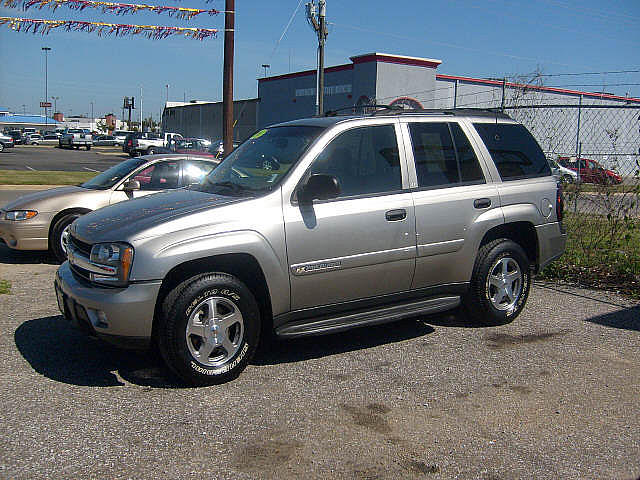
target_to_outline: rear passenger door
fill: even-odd
[[[415,273],[412,288],[417,289],[439,285],[456,284],[469,281],[481,232],[492,226],[502,222],[498,192],[486,167],[468,137],[469,126],[461,121],[442,122],[425,119],[403,122],[403,130],[408,151],[413,198],[415,204],[417,256]],[[486,228],[477,228],[482,223]]]

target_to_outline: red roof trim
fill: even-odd
[[[368,55],[358,56],[350,58],[354,64],[358,64],[370,62],[377,62],[397,64],[433,68],[437,68],[441,62],[437,62],[424,59],[411,58],[388,55],[380,54],[370,54]]]
[[[609,94],[571,90],[559,88],[520,84],[518,83],[506,82],[506,86],[513,87],[525,87],[534,90],[577,95],[581,95],[589,97],[604,99],[619,100],[636,103],[640,103],[640,98],[627,97],[623,97]],[[489,85],[503,85],[502,81],[497,80],[481,79],[469,77],[452,76],[450,75],[436,74],[436,80],[456,80],[474,83],[479,83]]]
[[[276,76],[261,78],[258,79],[259,82],[272,81],[279,80],[296,78],[308,76],[317,74],[315,68],[314,70],[310,70],[290,73]],[[325,74],[330,73],[349,70],[353,70],[353,64],[344,64],[346,65],[341,65],[330,67],[325,68]]]

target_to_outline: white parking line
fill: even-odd
[[[84,167],[82,168],[88,171],[95,172],[99,172],[97,173],[101,172],[99,170],[95,170],[87,167]]]
[[[25,165],[26,168],[32,171],[36,171],[37,170],[27,165]]]

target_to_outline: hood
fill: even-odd
[[[48,208],[49,204],[57,203],[57,199],[61,199],[81,193],[88,193],[90,190],[77,186],[61,187],[39,191],[19,197],[1,208],[8,210],[30,209],[42,211],[54,211],[56,208]]]
[[[71,230],[74,235],[83,241],[91,243],[114,241],[130,241],[146,230],[168,221],[173,218],[187,215],[210,209],[214,207],[247,200],[247,198],[228,197],[219,195],[184,189],[159,193],[112,205],[90,213],[81,217],[72,224]]]

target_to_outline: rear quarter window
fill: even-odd
[[[546,176],[551,175],[551,170],[545,156],[537,142],[524,126],[517,124],[485,123],[475,123],[474,125],[490,153],[502,180],[514,180]]]

